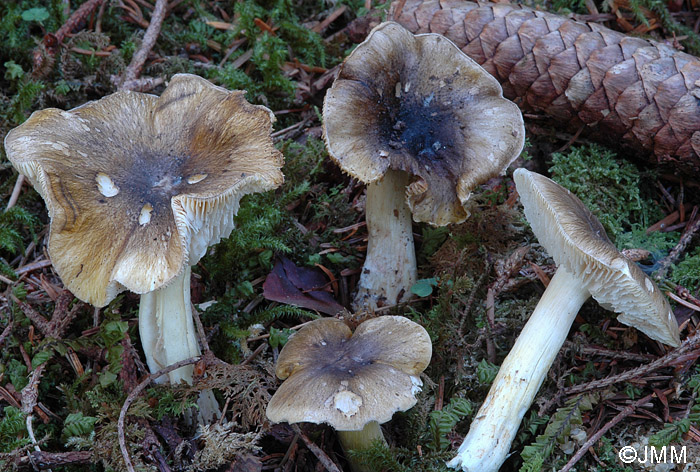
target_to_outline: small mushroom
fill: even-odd
[[[521,168],[515,171],[514,178],[527,218],[536,236],[558,265],[556,272],[514,345],[501,366],[489,392],[456,456],[447,466],[473,472],[496,472],[504,461],[524,415],[531,405],[549,369],[561,347],[581,306],[591,295],[603,306],[619,313],[618,320],[638,329],[651,338],[672,346],[680,345],[679,329],[669,303],[655,284],[637,266],[622,255],[609,240],[601,224],[576,196],[550,179]]]
[[[407,300],[417,277],[411,219],[440,226],[463,221],[469,216],[464,206],[474,187],[502,172],[519,155],[524,143],[524,125],[518,106],[503,97],[500,83],[443,36],[435,34],[413,35],[395,22],[379,24],[345,60],[333,85],[326,95],[323,110],[325,142],[330,155],[344,171],[367,184],[366,216],[369,238],[366,258],[354,303],[356,309],[390,305]]]
[[[193,324],[190,299],[190,267],[204,255],[208,247],[231,233],[240,199],[246,194],[274,189],[284,180],[280,169],[283,159],[270,138],[272,114],[266,107],[250,105],[241,91],[228,91],[197,76],[183,74],[175,75],[161,96],[121,91],[68,111],[49,109],[35,112],[25,123],[9,132],[5,140],[6,154],[17,170],[28,178],[45,201],[51,218],[48,247],[53,266],[65,285],[80,299],[102,308],[125,288],[142,295],[139,313],[139,328],[147,362],[152,372],[200,353]],[[200,414],[207,420],[218,408],[211,392],[200,399]],[[193,366],[187,366],[170,373],[170,382],[192,381]]]
[[[327,423],[336,430],[344,450],[364,450],[374,442],[384,440],[379,424],[388,422],[395,412],[409,410],[416,402],[415,394],[420,391],[422,383],[418,376],[427,366],[431,357],[432,348],[429,336],[421,326],[401,316],[383,316],[363,322],[353,333],[345,323],[335,318],[325,318],[316,320],[304,327],[289,340],[280,353],[276,369],[277,376],[285,380],[272,398],[266,411],[270,421],[294,423],[302,422]],[[354,472],[369,472],[367,468],[349,458]]]

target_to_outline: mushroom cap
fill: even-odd
[[[270,136],[274,117],[268,108],[248,104],[242,91],[228,91],[194,75],[180,74],[174,76],[161,97],[123,90],[71,110],[47,109],[35,112],[24,124],[10,131],[5,140],[6,154],[17,170],[26,176],[45,200],[51,220],[48,247],[54,268],[66,286],[79,298],[96,306],[104,306],[125,288],[137,293],[146,293],[166,285],[183,271],[186,264],[194,264],[204,255],[207,247],[230,235],[241,196],[274,188],[283,182],[281,153],[275,149]]]
[[[409,410],[416,402],[415,394],[420,390],[421,381],[418,376],[428,365],[432,351],[429,335],[420,325],[400,316],[383,316],[363,322],[353,334],[345,323],[335,318],[318,319],[304,327],[289,340],[280,353],[276,370],[277,376],[285,380],[272,398],[267,409],[267,417],[274,422],[300,422],[327,423],[337,430],[346,431],[361,430],[369,421],[388,422],[395,412]]]
[[[463,206],[475,187],[502,172],[519,154],[523,146],[525,133],[521,112],[515,104],[504,98],[499,82],[443,35],[431,34],[414,35],[396,23],[386,22],[374,28],[367,38],[346,58],[333,85],[326,95],[323,109],[325,140],[330,155],[344,171],[366,183],[376,182],[389,168],[410,172],[414,180],[407,188],[407,199],[415,221],[442,225],[464,221],[468,215]]]
[[[651,338],[672,346],[680,345],[679,329],[669,303],[655,283],[636,265],[619,252],[609,239],[601,223],[575,195],[547,177],[519,168],[514,173],[514,178],[526,217],[540,243],[545,247],[556,263],[578,277],[583,287],[605,308],[620,313],[618,320],[641,331]]]

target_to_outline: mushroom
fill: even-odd
[[[679,329],[669,303],[652,280],[647,277],[638,266],[623,256],[609,240],[601,224],[576,196],[550,179],[521,168],[515,171],[514,178],[526,215],[534,233],[556,262],[558,268],[532,314],[500,368],[489,392],[456,456],[447,466],[473,472],[496,472],[504,461],[524,415],[528,410],[548,371],[562,345],[581,306],[592,295],[602,306],[620,313],[617,320],[638,329],[653,339],[672,346],[680,345]]]
[[[285,381],[273,396],[267,408],[267,416],[271,421],[294,423],[300,422],[327,423],[336,430],[344,451],[368,449],[376,441],[385,441],[379,424],[388,422],[395,412],[409,410],[416,402],[415,394],[420,391],[422,383],[418,376],[428,366],[432,351],[430,338],[424,328],[406,318],[398,316],[382,316],[363,322],[353,333],[343,321],[333,318],[318,319],[305,326],[289,340],[280,353],[276,368],[276,375]],[[355,472],[370,471],[350,457],[349,462]]]
[[[417,274],[411,219],[440,226],[464,221],[468,215],[464,205],[475,187],[502,172],[519,155],[524,143],[524,127],[521,113],[516,105],[504,98],[498,81],[443,36],[435,34],[414,35],[396,23],[386,22],[374,28],[367,38],[345,60],[333,85],[326,95],[323,110],[325,140],[329,154],[345,172],[367,184],[366,218],[369,237],[367,253],[354,303],[356,309],[391,305],[407,300]]]
[[[64,284],[80,299],[102,308],[125,288],[140,295],[139,328],[146,359],[151,372],[200,353],[193,325],[190,298],[190,267],[204,255],[208,247],[230,234],[234,226],[233,218],[244,195],[276,188],[282,183],[282,156],[273,145],[270,134],[274,117],[268,108],[248,104],[242,91],[228,91],[192,74],[176,74],[160,97],[123,90],[68,111],[47,109],[35,112],[25,123],[9,132],[4,142],[8,157],[18,171],[26,176],[45,201],[51,221],[47,247],[54,267]],[[207,420],[219,409],[210,391],[200,398],[200,415]],[[169,374],[170,382],[192,381],[193,367],[188,365]]]

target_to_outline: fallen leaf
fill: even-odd
[[[278,260],[263,284],[263,295],[266,299],[317,311],[330,315],[334,315],[344,310],[343,306],[337,303],[333,296],[328,290],[329,282],[321,271],[314,269],[296,266],[293,262],[283,257]]]

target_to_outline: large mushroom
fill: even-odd
[[[208,247],[231,233],[241,197],[247,194],[273,189],[282,183],[282,156],[273,145],[270,135],[274,117],[266,107],[250,105],[241,91],[228,91],[192,74],[176,74],[160,97],[123,90],[68,111],[49,109],[35,112],[25,123],[9,132],[4,142],[8,157],[19,172],[27,176],[46,203],[51,220],[48,247],[53,266],[67,288],[82,300],[102,308],[124,289],[140,294],[139,328],[146,359],[152,372],[200,353],[193,324],[190,299],[190,267],[204,255]],[[218,408],[211,392],[200,397],[200,415],[208,420]],[[192,366],[171,372],[170,382],[192,381]]]
[[[500,368],[489,392],[456,456],[447,466],[471,472],[496,472],[504,461],[524,415],[531,405],[549,369],[565,340],[576,315],[585,301],[592,296],[603,306],[619,313],[618,320],[638,329],[653,339],[672,346],[680,345],[679,329],[669,303],[652,280],[647,277],[637,265],[623,256],[609,240],[602,225],[575,195],[546,177],[518,168],[513,176],[527,219],[539,241],[548,251],[557,264],[558,268],[532,314]]]
[[[409,410],[416,402],[415,396],[422,384],[418,376],[428,365],[432,352],[431,340],[425,329],[404,317],[394,316],[383,316],[363,322],[354,332],[341,320],[330,318],[317,319],[304,327],[289,340],[280,353],[276,368],[277,377],[285,380],[272,398],[266,411],[270,421],[291,423],[306,422],[330,424],[336,431],[344,450],[361,450],[369,448],[374,441],[385,441],[379,424],[389,421],[395,412]],[[354,472],[371,472],[367,468],[350,457],[349,461]]]
[[[366,217],[369,236],[367,253],[354,303],[356,309],[392,305],[408,299],[417,273],[411,219],[440,226],[463,221],[469,216],[464,206],[475,186],[502,172],[519,155],[524,143],[524,125],[518,106],[503,97],[500,83],[443,36],[435,34],[413,35],[395,22],[379,24],[345,60],[333,85],[326,95],[323,110],[325,142],[330,155],[344,171],[367,184]]]

